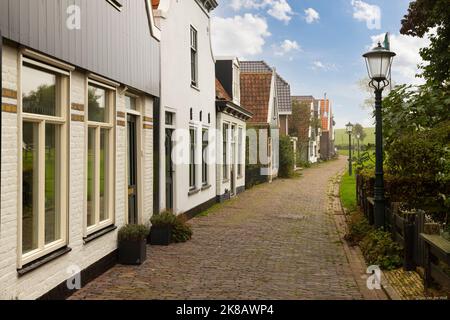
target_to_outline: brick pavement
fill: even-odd
[[[74,294],[70,299],[362,299],[361,294],[354,278],[337,231],[333,215],[328,209],[330,200],[327,194],[328,181],[347,165],[345,159],[341,158],[304,170],[301,178],[287,180],[279,179],[270,184],[260,185],[211,210],[208,216],[194,218],[189,223],[193,226],[194,235],[191,241],[166,247],[148,246],[148,259],[142,266],[127,266],[117,265]]]

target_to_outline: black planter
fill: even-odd
[[[119,263],[127,265],[139,265],[143,263],[146,259],[146,239],[136,241],[132,240],[125,240],[119,241],[118,251],[119,255]]]
[[[170,244],[171,242],[171,236],[172,230],[171,226],[152,226],[150,231],[149,238],[149,243],[152,245],[162,245],[166,246]]]

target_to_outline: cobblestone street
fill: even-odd
[[[192,240],[183,244],[176,244],[165,247],[148,246],[148,257],[146,262],[139,267],[117,265],[73,295],[70,299],[362,299],[338,234],[332,212],[328,211],[330,201],[327,193],[329,180],[345,167],[347,161],[342,157],[338,160],[332,161],[302,171],[302,177],[288,180],[278,179],[272,183],[257,186],[226,203],[212,208],[207,216],[196,217],[189,222],[193,228],[194,235]]]

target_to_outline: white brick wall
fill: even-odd
[[[17,249],[18,237],[17,222],[19,214],[18,207],[19,178],[18,165],[18,114],[2,112],[1,188],[0,259],[0,299],[32,299],[37,298],[67,279],[71,275],[66,271],[69,266],[76,265],[83,269],[97,261],[117,248],[117,231],[109,233],[87,244],[83,244],[85,211],[85,174],[86,131],[84,122],[70,121],[69,164],[69,190],[68,194],[69,212],[69,241],[68,246],[73,250],[69,253],[30,272],[19,278],[17,271]],[[119,228],[125,223],[126,165],[126,132],[125,127],[116,126],[115,221]],[[150,218],[152,210],[152,203],[147,199],[152,199],[153,195],[153,142],[152,130],[143,130],[145,168],[143,175],[145,204],[143,215],[146,221]],[[18,54],[17,49],[4,45],[2,61],[3,65],[2,82],[3,88],[17,90],[18,84]],[[71,78],[71,102],[85,105],[86,75],[79,71],[73,71]],[[145,97],[145,115],[152,116],[152,97]],[[117,94],[116,105],[117,111],[125,111],[123,95]],[[68,117],[69,122],[71,114],[85,115],[84,111],[70,110]],[[16,104],[15,100],[7,99],[7,103]]]

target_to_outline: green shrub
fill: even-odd
[[[357,245],[373,230],[368,221],[361,212],[355,212],[351,214],[351,215],[348,221],[348,233],[344,236],[345,240],[349,242],[350,245]]]
[[[282,136],[279,140],[279,177],[284,178],[291,178],[294,174],[295,154],[294,154],[292,142],[288,136]]]
[[[150,219],[152,226],[169,226],[172,228],[172,232],[171,236],[172,238],[172,242],[178,243],[181,242],[185,242],[191,239],[192,235],[192,230],[190,226],[186,223],[186,219],[184,215],[177,216],[170,211],[166,211],[155,215]]]
[[[169,211],[166,211],[159,214],[157,214],[153,215],[150,221],[153,227],[154,226],[173,226],[175,223],[176,219],[176,215]]]
[[[147,237],[149,233],[149,229],[147,226],[143,225],[139,225],[129,224],[130,225],[126,225],[120,229],[118,233],[118,237],[119,241],[127,240],[136,241],[142,240],[146,238]]]
[[[182,215],[177,217],[173,226],[172,227],[172,241],[176,243],[186,242],[192,238],[192,233],[193,233],[191,228],[186,222],[185,218]]]
[[[371,265],[378,265],[382,269],[387,270],[391,270],[401,266],[402,264],[402,248],[391,239],[390,233],[379,230],[372,230],[360,243],[360,247],[363,255],[367,263]]]

